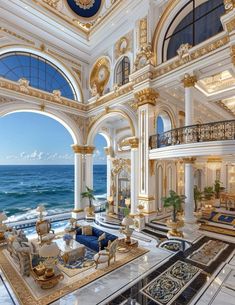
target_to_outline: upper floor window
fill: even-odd
[[[194,46],[223,31],[223,28],[220,19],[221,16],[225,13],[224,2],[223,0],[190,0],[178,13],[173,20],[169,26],[165,36],[163,45],[162,54],[163,61],[170,59],[177,55],[177,51],[181,44],[185,44],[187,43]]]
[[[0,76],[13,81],[17,81],[21,78],[27,79],[32,87],[52,93],[54,89],[55,90],[60,90],[62,96],[70,99],[77,100],[76,94],[72,84],[63,72],[49,61],[37,55],[25,52],[12,52],[4,54],[0,58]]]
[[[117,64],[116,71],[116,85],[117,83],[120,87],[121,86],[129,82],[130,68],[130,61],[128,57],[126,56],[124,57],[123,57],[121,61]]]

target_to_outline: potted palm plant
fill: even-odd
[[[86,191],[81,193],[82,198],[88,198],[89,202],[89,206],[85,209],[87,213],[87,216],[93,216],[94,214],[94,208],[92,204],[92,200],[95,200],[94,194],[94,190],[90,189],[87,185],[86,187]]]
[[[220,195],[221,191],[225,190],[223,189],[225,188],[221,186],[222,184],[222,182],[218,179],[216,179],[214,183],[214,187],[215,199],[215,205],[216,207],[220,207]]]
[[[201,202],[201,201],[203,197],[203,191],[202,193],[196,185],[194,187],[194,216],[198,219],[200,219],[202,215],[202,213],[198,207],[198,203]]]
[[[172,236],[177,236],[181,237],[183,236],[182,232],[178,231],[178,229],[184,225],[183,221],[179,219],[178,219],[177,215],[180,210],[181,212],[182,207],[182,203],[184,203],[186,197],[183,195],[178,195],[175,191],[171,190],[169,192],[169,196],[167,197],[162,198],[163,204],[163,205],[165,208],[172,207],[172,219],[171,219],[167,221],[167,225],[171,230],[167,233]]]

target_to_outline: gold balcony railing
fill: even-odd
[[[173,129],[160,134],[154,135],[150,137],[150,148],[152,149],[176,145],[192,143],[214,141],[235,140],[235,120],[226,121],[214,122],[203,124],[199,124]]]

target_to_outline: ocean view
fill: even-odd
[[[73,209],[74,197],[74,165],[13,165],[11,166],[0,166],[0,210],[3,210],[12,221],[34,218],[38,215],[35,210],[39,204],[44,204],[46,208],[48,215],[69,211]],[[94,189],[97,200],[103,200],[106,196],[106,165],[94,165]]]

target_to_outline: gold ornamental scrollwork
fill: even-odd
[[[191,157],[187,158],[183,158],[183,162],[186,164],[194,164],[196,160],[196,158],[194,157]]]
[[[234,31],[235,29],[235,18],[233,19],[226,24],[226,26],[228,33],[230,33]]]
[[[151,44],[144,45],[146,46],[141,47],[140,52],[137,54],[134,65],[134,70],[136,71],[140,69],[149,64],[153,64],[154,55],[152,51],[152,47]]]
[[[58,4],[60,0],[43,0],[43,2],[47,4],[52,7],[52,8],[57,9],[58,5]]]
[[[121,141],[120,145],[121,149],[123,147],[130,147],[131,149],[138,148],[139,146],[139,139],[135,137],[130,137],[132,138],[127,138]]]
[[[185,74],[184,79],[182,81],[183,83],[185,88],[190,87],[194,87],[196,82],[197,82],[197,80],[196,76],[192,75],[194,76],[188,75],[190,74]]]
[[[150,104],[155,106],[158,98],[159,96],[158,92],[151,88],[147,88],[140,91],[135,94],[135,97],[137,101],[138,107],[139,107],[146,104]]]

